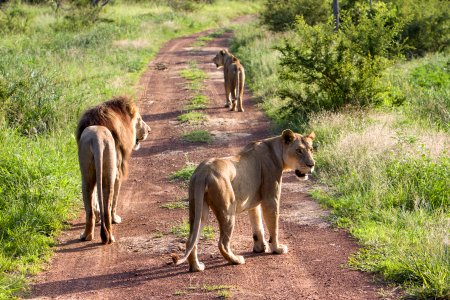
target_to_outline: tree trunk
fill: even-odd
[[[339,27],[339,0],[333,0],[333,11],[335,22],[335,31],[338,31]]]

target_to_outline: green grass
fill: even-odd
[[[169,179],[172,180],[179,180],[188,183],[197,166],[198,165],[196,165],[192,163],[187,163],[184,167],[170,174]]]
[[[171,202],[161,205],[162,208],[165,208],[170,210],[181,209],[185,209],[189,206],[188,205],[187,201],[181,200],[177,201]]]
[[[184,221],[182,224],[174,226],[171,229],[171,233],[181,238],[187,238],[189,235],[190,227],[188,222]],[[213,227],[208,225],[207,225],[203,227],[201,234],[201,238],[204,239],[214,239],[215,237],[215,232]]]
[[[162,5],[116,1],[105,6],[97,23],[85,22],[87,17],[80,14],[71,20],[56,15],[50,6],[14,4],[14,18],[8,19],[4,13],[0,13],[0,137],[2,145],[0,152],[0,299],[7,299],[19,294],[26,287],[28,274],[34,274],[51,255],[51,247],[55,242],[55,237],[64,226],[66,220],[72,218],[81,206],[80,183],[75,140],[73,135],[78,118],[84,109],[118,94],[136,95],[135,85],[150,61],[166,41],[210,28],[227,26],[230,20],[241,14],[252,13],[261,8],[259,3],[219,0],[194,12],[181,12]]]
[[[202,286],[190,286],[185,289],[187,290],[181,291],[177,291],[173,294],[176,296],[182,296],[201,292],[210,293],[215,293],[216,297],[214,298],[223,299],[227,299],[232,297],[232,295],[231,291],[234,287],[233,286],[225,285],[213,285],[205,284]]]
[[[201,123],[206,120],[206,115],[200,112],[195,111],[191,111],[186,113],[185,113],[177,117],[178,120],[183,123],[197,124]]]
[[[208,103],[208,97],[204,95],[200,94],[197,94],[190,99],[188,103],[185,107],[186,110],[195,110],[202,109],[206,108],[206,104]]]
[[[272,49],[282,41],[283,36],[264,32],[256,24],[250,24],[235,32],[232,50],[245,65],[250,87],[266,112],[280,128],[288,127],[301,131],[313,129],[317,136],[318,151],[315,155],[317,165],[315,177],[328,188],[313,191],[313,197],[330,208],[332,213],[330,218],[335,225],[346,228],[358,239],[363,248],[349,259],[349,263],[352,267],[377,274],[387,280],[401,285],[408,296],[431,299],[448,299],[450,295],[450,261],[448,235],[450,208],[450,162],[449,107],[448,54],[436,54],[408,62],[401,62],[386,72],[381,80],[387,91],[385,105],[377,110],[359,109],[346,109],[334,113],[326,112],[311,116],[310,124],[300,124],[289,118],[290,111],[279,112],[279,108],[284,103],[276,95],[281,86],[278,76],[278,53]]]
[[[195,143],[208,143],[208,144],[212,142],[212,137],[210,133],[208,131],[204,130],[196,130],[183,134],[182,138],[187,141]]]

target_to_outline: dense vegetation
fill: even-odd
[[[292,20],[291,14],[302,1],[268,1],[260,21],[276,32],[262,30],[259,22],[238,29],[233,40],[232,51],[240,58],[246,68],[250,87],[266,112],[282,129],[289,126],[301,131],[314,130],[317,136],[318,150],[316,154],[317,170],[315,177],[324,185],[311,193],[315,198],[332,209],[331,220],[337,225],[348,229],[364,246],[348,263],[355,268],[376,273],[391,282],[401,284],[405,294],[419,298],[446,299],[450,298],[450,257],[448,235],[450,224],[450,82],[448,46],[448,32],[439,31],[449,23],[433,21],[448,14],[447,1],[427,1],[427,12],[419,2],[393,1],[395,5],[387,5],[381,1],[373,1],[372,7],[366,1],[342,1],[341,26],[339,31],[334,31],[331,6],[328,19],[307,20],[298,14],[295,22],[277,29],[271,15],[278,20]],[[439,32],[432,45],[425,42],[428,37],[425,31],[432,27]],[[425,24],[420,26],[422,44],[410,30],[416,24]],[[422,58],[412,59],[410,54],[422,54]],[[287,11],[288,17],[281,17]]]
[[[175,37],[226,24],[228,20],[241,14],[254,12],[259,5],[249,2],[227,1],[226,5],[221,1],[183,1],[191,3],[191,7],[180,7],[172,0],[167,6],[161,1],[111,2],[104,6],[91,6],[89,1],[26,1],[34,5],[21,4],[19,0],[0,3],[0,142],[2,146],[0,150],[0,299],[8,298],[24,288],[27,274],[36,272],[50,254],[50,247],[54,242],[54,238],[64,226],[64,221],[78,213],[80,205],[80,183],[75,139],[73,135],[78,117],[84,109],[118,94],[136,95],[136,86],[138,78],[164,41]],[[57,7],[57,3],[64,3],[65,7]]]

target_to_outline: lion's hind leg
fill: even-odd
[[[84,232],[81,234],[80,239],[85,241],[89,241],[93,240],[94,236],[95,219],[95,215],[93,207],[98,198],[94,196],[95,190],[95,171],[90,170],[87,164],[80,163],[80,167],[82,176],[82,193],[85,210],[86,218],[86,224]]]

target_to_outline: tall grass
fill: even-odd
[[[54,238],[63,227],[64,221],[74,216],[80,206],[80,185],[76,145],[73,134],[77,120],[84,109],[118,94],[137,95],[136,85],[139,77],[163,43],[173,38],[214,27],[222,27],[228,24],[229,20],[242,14],[255,12],[259,9],[260,3],[233,1],[218,1],[195,12],[174,11],[170,7],[153,3],[134,3],[117,1],[106,6],[95,23],[78,22],[75,18],[65,18],[57,14],[48,6],[30,6],[14,2],[14,18],[5,19],[2,13],[0,17],[0,141],[2,145],[0,149],[0,299],[11,298],[25,287],[27,274],[38,271],[40,264],[51,255],[51,247],[55,242]]]
[[[448,90],[448,54],[434,54],[422,59],[399,63],[385,73],[382,80],[391,94],[386,97],[385,105],[377,110],[345,109],[335,113],[326,112],[311,115],[309,124],[302,124],[294,120],[281,121],[279,114],[274,113],[284,103],[276,97],[276,90],[282,87],[278,75],[278,54],[274,49],[289,33],[283,36],[265,33],[257,23],[241,27],[235,36],[233,50],[243,63],[249,76],[249,86],[259,98],[262,106],[268,114],[279,126],[302,130],[306,128],[313,129],[317,135],[318,151],[315,155],[317,166],[316,178],[328,188],[313,191],[313,197],[332,209],[331,220],[338,226],[346,228],[359,240],[364,247],[350,259],[349,264],[355,268],[380,274],[384,279],[401,284],[407,293],[417,298],[448,299],[450,295],[450,254],[448,237],[450,225],[450,136],[448,132]]]

